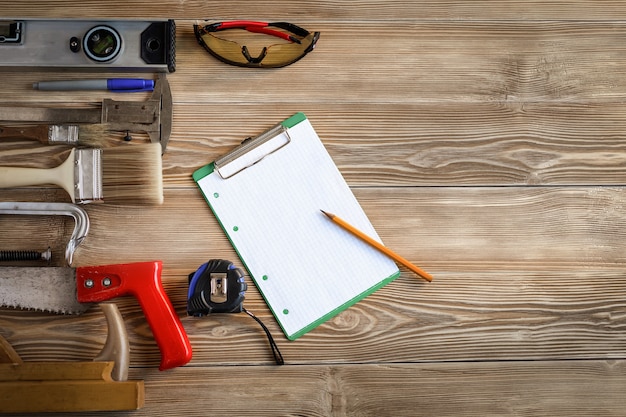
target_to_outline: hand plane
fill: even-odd
[[[173,111],[173,105],[170,87],[165,74],[159,74],[151,96],[147,101],[121,101],[109,99],[104,99],[99,108],[76,108],[64,107],[60,108],[13,106],[0,106],[0,122],[54,123],[59,124],[105,124],[108,131],[131,132],[143,132],[147,133],[151,141],[160,143],[164,153],[171,134]]]
[[[24,362],[6,339],[0,336],[0,413],[25,413],[134,410],[144,406],[144,381],[128,381],[129,355],[129,343],[123,319],[116,305],[112,303],[103,303],[99,305],[104,313],[107,323],[108,333],[104,347],[92,362]]]
[[[106,301],[120,296],[131,295],[138,300],[161,352],[160,371],[184,365],[191,360],[192,353],[191,346],[184,328],[161,284],[162,261],[156,261],[111,265],[78,267],[0,267],[0,305],[7,307],[38,310],[66,314],[80,314],[88,309],[91,303]]]

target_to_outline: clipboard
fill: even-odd
[[[245,141],[231,152],[194,172],[193,177],[208,204],[288,339],[295,340],[398,277],[400,272],[396,264],[386,256],[331,222],[320,210],[324,209],[337,214],[376,240],[381,240],[304,113],[298,113],[255,138]]]

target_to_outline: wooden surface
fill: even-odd
[[[186,328],[194,350],[193,360],[185,367],[159,373],[159,352],[139,306],[130,297],[118,300],[131,342],[131,379],[145,380],[145,408],[127,415],[314,416],[626,416],[626,253],[624,246],[626,231],[626,109],[626,3],[619,1],[423,1],[290,2],[277,0],[254,5],[248,2],[88,1],[0,1],[1,15],[36,17],[164,17],[177,19],[177,71],[169,76],[174,100],[174,130],[164,159],[165,205],[143,209],[104,205],[87,207],[92,223],[90,234],[75,256],[78,265],[161,259],[164,263],[164,285]],[[201,319],[185,317],[186,275],[211,257],[240,262],[191,179],[191,172],[237,145],[244,138],[258,133],[298,111],[306,113],[386,245],[431,273],[436,279],[428,284],[403,268],[400,278],[295,342],[286,341],[252,282],[244,305],[269,325],[288,365],[275,367],[262,330],[246,315],[216,315]],[[285,20],[322,33],[316,50],[296,64],[275,71],[230,67],[208,55],[193,39],[192,25],[197,18]],[[106,339],[105,318],[94,308],[80,318],[11,310],[0,310],[0,331],[24,360],[86,360],[94,357]],[[10,249],[51,248],[60,260],[72,220],[50,217],[0,216],[0,247]],[[43,93],[30,90],[32,81],[83,76],[76,73],[3,71],[1,103],[65,105],[96,103],[111,93]],[[0,144],[0,163],[38,166],[55,165],[62,155],[31,143]],[[0,201],[49,200],[68,201],[59,189],[0,190]],[[127,99],[144,100],[140,93]]]

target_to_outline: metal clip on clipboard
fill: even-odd
[[[291,138],[286,127],[281,124],[279,124],[261,134],[255,138],[249,138],[245,140],[237,148],[223,156],[215,160],[214,165],[215,169],[222,179],[227,179],[235,175],[249,167],[257,163],[267,156],[275,152],[291,142]]]

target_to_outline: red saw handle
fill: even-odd
[[[77,298],[79,302],[84,303],[99,302],[126,295],[133,295],[139,302],[161,352],[161,363],[159,369],[164,370],[184,365],[190,361],[192,356],[192,349],[183,326],[163,288],[161,280],[162,262],[157,261],[82,267],[76,268]]]

